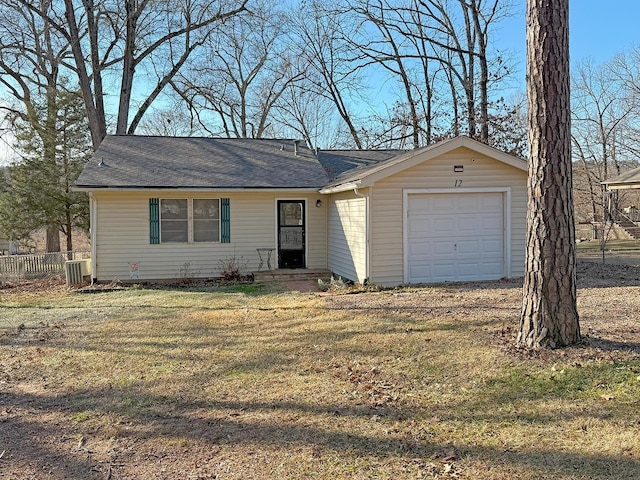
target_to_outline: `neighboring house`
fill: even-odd
[[[107,136],[76,182],[76,189],[89,192],[91,205],[93,276],[96,281],[137,279],[150,280],[218,276],[220,261],[234,256],[254,271],[260,267],[259,249],[272,249],[272,268],[327,269],[352,281],[368,281],[382,285],[431,282],[496,279],[523,275],[526,221],[526,162],[463,136],[411,151],[313,151],[292,140],[184,138],[132,136]]]
[[[603,181],[602,184],[609,190],[615,190],[638,189],[640,188],[640,167],[637,167],[622,174],[613,178]]]
[[[617,211],[613,208],[611,202],[607,206],[608,213],[605,218],[611,219],[615,222],[607,236],[611,239],[625,239],[636,240],[640,239],[640,211],[637,204],[625,206],[622,212]],[[640,190],[640,167],[637,167],[613,178],[601,182],[605,188],[607,192],[616,191]]]
[[[10,248],[10,244],[9,240],[1,238],[0,239],[0,255],[8,255],[9,253]]]
[[[14,255],[18,254],[20,249],[18,242],[0,238],[0,255]]]

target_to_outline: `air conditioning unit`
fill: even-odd
[[[65,262],[65,270],[66,282],[68,286],[80,285],[84,283],[86,277],[91,275],[91,259],[84,259],[82,260],[70,260]]]

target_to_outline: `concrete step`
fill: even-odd
[[[623,221],[625,220],[616,222],[620,227],[628,233],[631,237],[635,239],[639,239],[640,237],[640,229],[637,224],[634,223],[630,221]]]
[[[331,272],[327,270],[292,269],[276,269],[272,270],[253,271],[254,281],[258,282],[263,281],[278,281],[301,280],[316,280],[319,278],[327,282],[331,277]]]

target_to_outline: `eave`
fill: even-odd
[[[308,192],[319,193],[319,187],[182,187],[160,186],[118,186],[110,187],[100,186],[83,185],[71,187],[73,191],[84,192],[135,192],[158,191],[173,191],[196,192],[227,192],[231,191],[246,192]]]

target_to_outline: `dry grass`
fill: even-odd
[[[640,305],[640,281],[616,287],[603,280],[580,290],[580,307],[588,342],[578,348],[532,354],[511,348],[519,314],[520,288],[516,282],[447,286],[353,295],[320,296],[288,293],[245,287],[244,291],[135,289],[82,295],[61,289],[37,293],[0,293],[0,478],[94,478],[99,479],[318,478],[621,479],[640,478],[640,329],[635,318]]]
[[[636,250],[640,249],[640,241],[636,240],[622,240],[613,239],[605,241],[605,251],[628,250]],[[600,240],[590,240],[588,241],[581,242],[576,245],[578,251],[600,251],[602,247]]]

